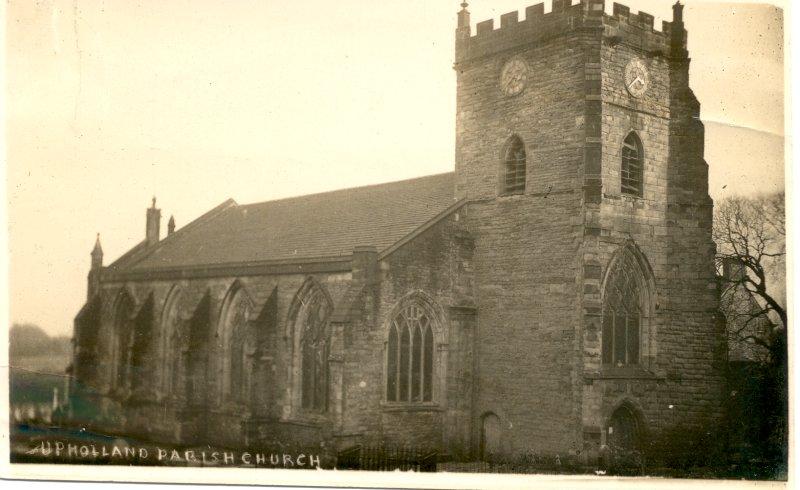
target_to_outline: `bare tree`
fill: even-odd
[[[753,343],[762,347],[768,351],[772,360],[780,362],[785,355],[787,316],[785,305],[785,217],[784,192],[750,198],[744,197],[732,197],[724,199],[716,206],[713,233],[717,248],[717,268],[722,271],[722,306],[727,319],[729,332],[736,340]]]
[[[787,315],[785,304],[785,217],[784,196],[783,192],[750,198],[736,197],[724,199],[716,205],[713,233],[717,248],[717,266],[722,271],[721,286],[721,309],[726,318],[731,371],[729,380],[732,396],[741,391],[741,398],[732,398],[729,415],[733,422],[731,428],[737,427],[742,420],[746,420],[744,438],[750,442],[762,458],[781,468],[785,468],[788,456],[788,382]]]

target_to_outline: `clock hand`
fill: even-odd
[[[644,81],[639,77],[641,76],[637,76],[628,86],[630,88],[631,88],[638,82],[642,85],[644,85]]]
[[[510,88],[513,85],[519,82],[520,78],[516,75],[512,75],[507,79],[505,84],[506,88]]]

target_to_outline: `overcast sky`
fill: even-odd
[[[376,1],[176,0],[137,2],[129,0],[9,0],[7,8],[7,122],[11,321],[37,323],[50,333],[70,334],[73,318],[84,301],[90,250],[99,231],[108,263],[144,238],[145,209],[154,194],[163,212],[162,230],[173,213],[179,227],[230,197],[244,203],[451,171],[454,165],[455,75],[452,69],[455,19],[459,1],[431,0]],[[692,60],[691,84],[702,104],[702,118],[708,122],[707,148],[713,196],[774,190],[783,187],[783,21],[780,9],[768,5],[718,4],[688,0],[685,14]],[[528,3],[516,0],[471,1],[472,24],[515,9],[523,12]],[[632,0],[626,5],[656,15],[656,26],[672,18],[670,1]]]

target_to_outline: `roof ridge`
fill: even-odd
[[[453,171],[397,181],[318,193],[247,205],[241,205],[228,201],[152,246],[133,255],[124,265],[132,270],[166,270],[205,265],[263,263],[314,257],[339,257],[350,255],[355,245],[374,244],[378,250],[383,250],[429,223],[456,203],[453,193]]]
[[[410,182],[416,180],[420,180],[454,174],[454,171],[415,177],[394,181],[385,182],[373,184],[369,184],[353,187],[349,187],[313,193],[275,199],[238,205],[243,208],[247,207],[292,200],[296,199],[320,196],[341,192],[360,190]]]

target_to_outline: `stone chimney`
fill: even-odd
[[[147,209],[146,220],[146,240],[148,247],[157,244],[160,239],[160,217],[161,219],[160,209],[156,209],[156,198],[153,196],[151,207]]]
[[[168,236],[172,234],[174,232],[175,228],[175,222],[174,217],[172,214],[168,222]]]

